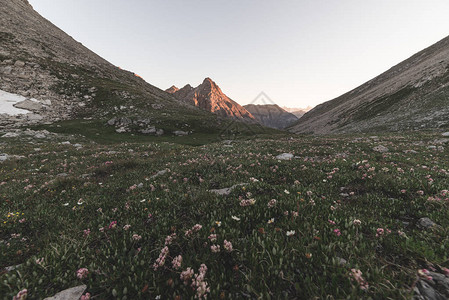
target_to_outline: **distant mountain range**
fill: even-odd
[[[449,36],[442,40],[416,54],[373,79],[345,94],[337,98],[319,105],[300,118],[297,123],[290,127],[291,131],[297,133],[313,133],[318,134],[383,131],[412,130],[434,128],[449,128]]]
[[[254,116],[239,104],[228,97],[224,94],[216,83],[209,78],[205,78],[201,84],[195,88],[188,84],[180,89],[174,86],[171,87],[165,91],[172,94],[176,99],[219,115],[223,117],[228,117],[251,122],[255,122]]]
[[[293,114],[288,112],[284,109],[275,104],[268,104],[260,105],[250,104],[248,105],[244,105],[244,108],[250,112],[255,118],[259,123],[265,126],[278,129],[283,129],[289,126],[299,119]]]

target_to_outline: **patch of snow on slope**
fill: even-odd
[[[27,99],[28,98],[15,94],[6,92],[2,90],[0,90],[0,114],[16,115],[29,113],[29,111],[24,109],[20,109],[13,106],[15,104],[22,101]],[[33,100],[35,99],[31,99],[29,100]]]

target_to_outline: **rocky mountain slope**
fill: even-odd
[[[170,93],[177,99],[185,102],[189,104],[217,114],[223,117],[228,117],[249,122],[255,122],[255,118],[242,106],[225,95],[216,83],[209,78],[206,78],[201,85],[194,88],[188,84],[180,89],[173,86],[165,91]]]
[[[26,0],[2,0],[0,7],[0,90],[2,106],[10,108],[0,110],[0,126],[15,126],[44,123],[72,119],[95,119],[107,121],[114,117],[125,117],[135,126],[143,126],[184,130],[200,127],[210,130],[214,126],[219,129],[221,120],[214,115],[191,106],[177,100],[169,94],[149,84],[136,75],[111,64],[85,47],[37,13]],[[10,114],[11,106],[24,109],[26,113]]]
[[[278,129],[282,129],[287,127],[291,125],[299,119],[293,114],[288,112],[277,105],[273,104],[258,105],[250,104],[243,107],[250,112],[258,122],[265,126]]]
[[[313,133],[318,134],[377,131],[415,130],[420,129],[449,127],[449,36],[416,54],[373,79],[349,92],[337,98],[319,105],[303,116],[290,130],[296,133]]]

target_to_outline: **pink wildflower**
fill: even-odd
[[[210,246],[212,252],[215,253],[220,252],[220,245],[214,245]]]
[[[224,249],[225,247],[226,251],[231,252],[233,250],[233,246],[232,243],[226,240],[224,240]]]
[[[136,241],[138,241],[143,237],[137,234],[133,234],[132,239]]]
[[[180,278],[184,283],[184,285],[187,285],[189,280],[193,277],[194,273],[193,269],[190,268],[190,267],[185,270],[186,271],[181,272]]]
[[[80,300],[90,300],[91,298],[91,294],[87,292],[87,293],[81,296]]]
[[[19,291],[17,295],[13,297],[13,300],[25,300],[27,298],[28,294],[28,293],[27,289],[22,289],[24,290]]]
[[[179,269],[181,267],[182,261],[182,256],[180,255],[176,256],[172,261],[172,265],[174,269]]]
[[[117,224],[117,221],[113,221],[108,225],[110,226],[107,228],[112,229],[116,228]]]
[[[364,290],[368,289],[369,285],[368,284],[364,279],[362,276],[362,272],[358,269],[351,269],[351,273],[350,274],[353,278],[359,285],[362,290]]]
[[[80,279],[82,279],[86,278],[89,273],[88,269],[86,268],[82,268],[78,269],[77,273],[77,277]]]

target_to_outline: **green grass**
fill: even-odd
[[[83,283],[96,299],[153,299],[160,295],[162,299],[193,299],[195,295],[190,279],[185,286],[179,275],[189,267],[197,274],[202,263],[208,267],[204,279],[210,289],[207,293],[209,299],[326,299],[406,299],[411,297],[418,270],[432,266],[448,267],[449,227],[448,194],[443,195],[449,184],[449,152],[428,149],[427,145],[440,136],[431,132],[394,134],[381,134],[377,143],[366,136],[298,137],[287,139],[287,135],[244,136],[230,147],[214,141],[211,135],[198,133],[188,137],[148,137],[116,134],[99,122],[71,121],[46,129],[68,133],[51,142],[0,138],[0,153],[21,156],[3,162],[0,166],[0,267],[21,264],[17,269],[0,275],[0,294],[9,300],[22,289],[27,287],[30,299],[40,299]],[[169,235],[177,236],[169,246],[165,264],[155,270],[154,266]],[[227,187],[240,183],[249,183],[233,190],[228,197],[215,195],[207,190]],[[428,217],[441,226],[430,230],[419,229],[416,222],[422,217]],[[365,291],[350,274],[352,269],[360,269],[368,287]],[[285,151],[300,157],[291,161],[278,161],[274,157]],[[371,150],[378,143],[391,149],[383,155]],[[58,143],[67,139],[84,145],[81,149]],[[180,254],[183,258],[180,270],[173,267],[172,260]],[[77,278],[76,271],[86,267],[90,273],[84,278]],[[188,236],[184,234],[196,224],[202,225],[201,229]],[[233,251],[226,251],[224,240],[232,242]],[[221,250],[215,254],[210,248],[218,244]],[[252,205],[241,206],[248,199],[256,200]],[[375,236],[379,227],[386,231],[382,236]],[[166,169],[167,173],[153,178],[157,172]],[[267,206],[271,199],[277,199],[272,207]],[[216,242],[208,237],[217,233]],[[419,153],[404,153],[412,149]],[[353,224],[356,219],[361,221],[360,225]]]

